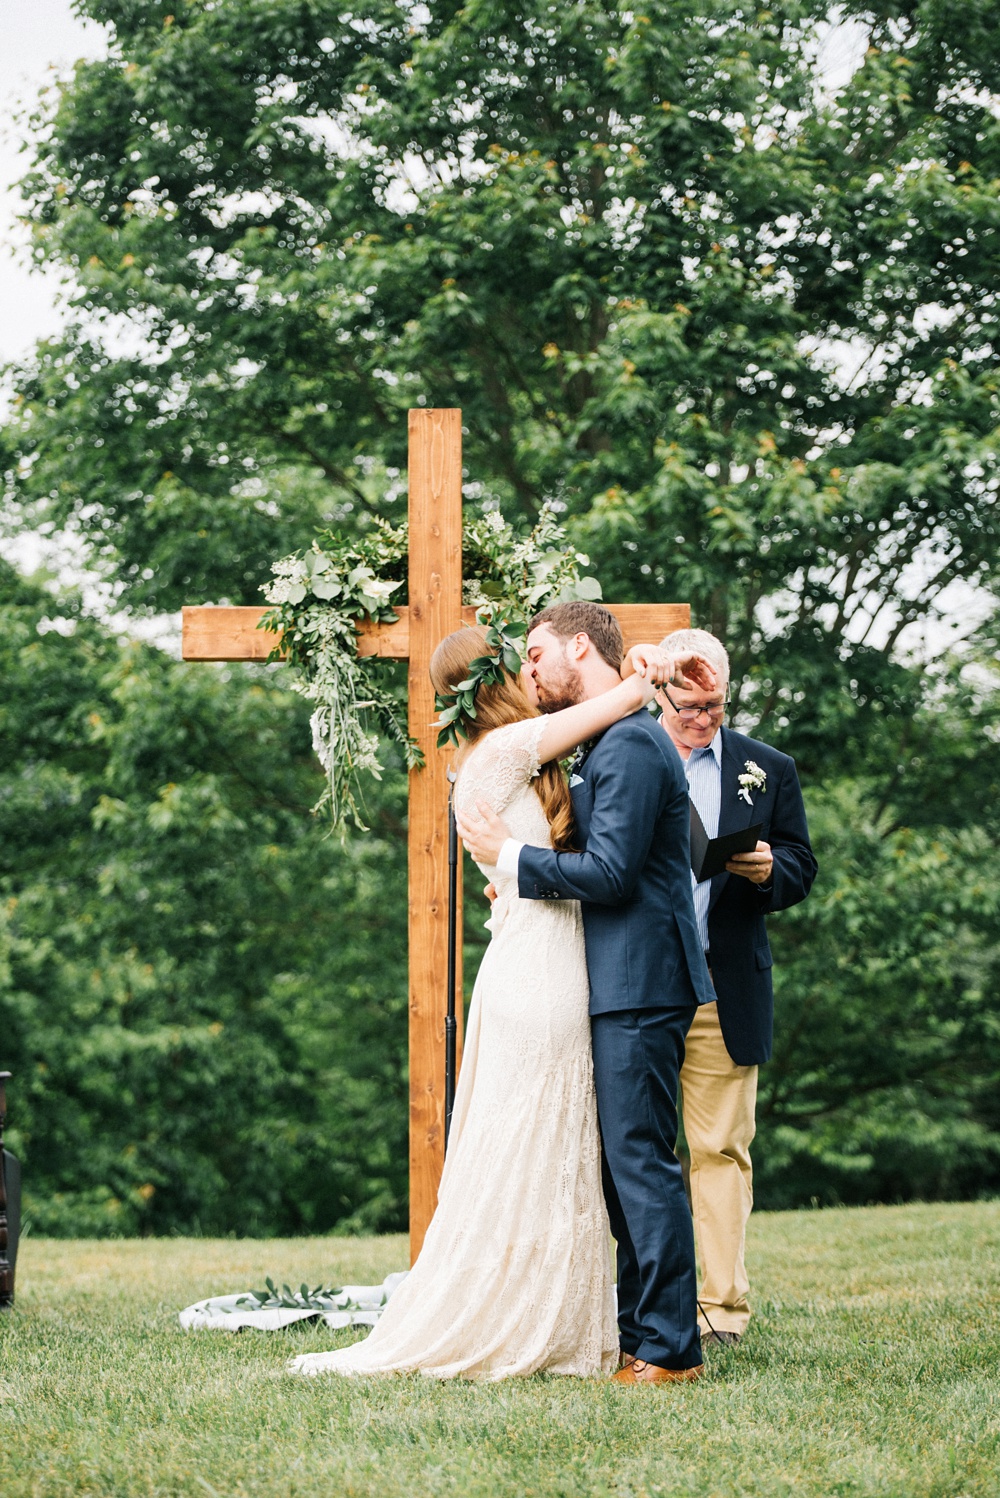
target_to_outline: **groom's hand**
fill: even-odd
[[[504,842],[511,836],[507,826],[485,801],[477,801],[476,815],[466,816],[456,810],[456,827],[465,847],[475,861],[482,865],[494,867]]]

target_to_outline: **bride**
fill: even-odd
[[[334,1351],[297,1357],[289,1365],[293,1373],[354,1375],[414,1371],[442,1379],[460,1376],[498,1379],[540,1372],[587,1376],[612,1372],[619,1352],[609,1227],[603,1198],[588,1011],[589,990],[580,907],[576,902],[520,900],[515,880],[482,867],[497,889],[490,918],[491,940],[475,982],[438,1205],[415,1264],[365,1341]],[[530,675],[501,670],[501,681],[479,681],[454,793],[457,811],[474,817],[477,800],[503,814],[513,837],[528,843],[569,850],[573,836],[570,794],[558,760],[648,702],[657,684],[671,676],[671,663],[653,646],[638,646],[625,657],[623,682],[597,697],[542,717]],[[488,652],[485,629],[462,628],[441,641],[430,663],[437,692],[453,695]],[[680,663],[697,676],[696,657]]]

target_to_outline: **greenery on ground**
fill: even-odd
[[[180,1333],[177,1308],[212,1292],[243,1288],[274,1272],[311,1280],[373,1282],[405,1263],[405,1239],[87,1243],[25,1242],[17,1309],[0,1320],[0,1424],[5,1498],[56,1498],[83,1492],[109,1498],[164,1494],[263,1498],[332,1493],[348,1498],[411,1498],[459,1492],[469,1498],[737,1498],[996,1498],[1000,1454],[1000,1203],[758,1215],[750,1223],[750,1253],[759,1309],[741,1348],[712,1355],[709,1376],[696,1387],[629,1390],[598,1382],[539,1378],[496,1385],[429,1382],[418,1376],[359,1381],[291,1379],[281,1369],[291,1354],[335,1345],[355,1335],[312,1328],[282,1334]]]
[[[37,259],[67,277],[68,327],[15,371],[0,453],[11,526],[69,535],[136,614],[203,600],[257,603],[271,563],[333,524],[350,540],[402,518],[407,406],[463,406],[470,518],[495,508],[527,525],[551,499],[613,601],[681,599],[732,648],[737,722],[797,756],[822,872],[808,903],[773,922],[778,1008],[777,1059],[763,1074],[756,1175],[762,1203],[970,1196],[1000,1188],[1000,700],[996,689],[1000,215],[1000,14],[993,0],[850,0],[836,9],[858,66],[834,80],[819,61],[830,8],[823,0],[652,0],[640,10],[596,0],[410,4],[405,0],[80,0],[111,31],[108,58],[82,65],[40,106],[25,191]],[[405,1219],[404,801],[398,757],[367,807],[372,833],[340,851],[307,818],[320,792],[303,713],[271,671],[183,669],[151,649],[123,646],[73,603],[2,577],[0,1039],[35,1226],[52,1232],[277,1231],[400,1227]]]

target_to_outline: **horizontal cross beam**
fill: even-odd
[[[183,608],[182,656],[189,661],[266,660],[279,640],[274,633],[257,627],[266,610],[258,606],[200,606]],[[626,649],[641,642],[657,643],[666,633],[690,626],[690,607],[686,604],[645,604],[609,605],[609,610],[618,620],[625,638]],[[359,655],[406,660],[410,654],[409,608],[396,609],[396,623],[360,622],[357,630]],[[476,622],[476,608],[466,607],[462,609],[463,622],[470,625]]]

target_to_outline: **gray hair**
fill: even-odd
[[[720,640],[708,631],[694,628],[688,628],[675,631],[666,636],[660,643],[662,649],[673,655],[682,655],[696,652],[704,657],[716,670],[724,682],[728,683],[730,675],[730,665],[728,653]]]

